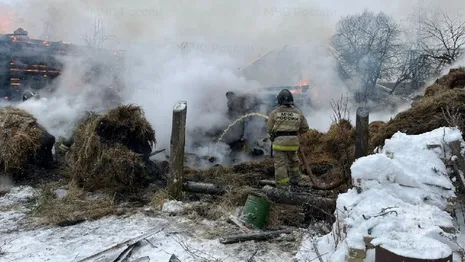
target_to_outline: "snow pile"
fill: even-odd
[[[440,235],[444,233],[444,229],[453,228],[453,219],[445,210],[449,201],[455,198],[455,189],[450,179],[444,161],[453,157],[445,143],[459,140],[463,142],[461,132],[454,128],[441,128],[419,135],[408,135],[398,132],[390,140],[386,140],[385,147],[376,154],[358,159],[351,167],[355,188],[338,196],[336,213],[337,221],[334,225],[331,233],[318,239],[307,239],[296,257],[303,260],[315,258],[313,244],[317,245],[320,254],[327,253],[326,258],[330,261],[345,261],[350,249],[366,250],[365,236],[372,236],[371,245],[381,246],[390,251],[402,256],[424,259],[434,259],[447,257],[452,251]],[[374,261],[374,249],[366,251],[366,261]]]

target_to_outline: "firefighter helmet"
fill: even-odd
[[[292,93],[287,89],[284,89],[280,91],[280,92],[277,96],[278,104],[281,105],[294,105],[294,102]]]

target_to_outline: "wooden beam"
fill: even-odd
[[[213,195],[222,195],[226,193],[226,191],[223,187],[213,184],[207,183],[203,183],[190,181],[186,181],[183,185],[183,191],[194,193],[208,194]]]
[[[174,105],[173,112],[172,129],[170,147],[170,163],[168,181],[168,191],[169,197],[173,199],[180,200],[182,193],[184,166],[185,136],[186,130],[187,101],[179,101]]]
[[[269,186],[267,186],[261,189],[253,189],[253,192],[265,194],[271,201],[281,204],[296,205],[309,205],[318,208],[334,210],[336,205],[336,200],[334,199],[322,197],[318,195],[314,194],[301,194],[282,190]],[[221,186],[209,183],[202,183],[198,182],[186,181],[183,187],[183,191],[195,193],[209,194],[216,195],[222,195],[226,193],[226,190]]]
[[[283,234],[289,234],[293,232],[294,231],[290,229],[286,229],[284,230],[271,231],[263,232],[259,232],[247,234],[234,235],[226,237],[221,238],[219,241],[223,244],[229,244],[248,241],[263,241],[278,237]]]

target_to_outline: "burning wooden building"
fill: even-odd
[[[84,46],[80,46],[60,41],[54,42],[29,38],[27,31],[19,28],[12,34],[6,34],[0,35],[0,96],[6,100],[15,101],[19,100],[24,92],[31,90],[42,90],[53,91],[55,88],[54,82],[66,68],[65,58],[83,58],[85,62],[86,73],[83,76],[83,82],[89,82],[95,77],[104,74],[109,74],[105,77],[112,79],[110,86],[117,89],[123,84],[121,80],[123,69],[122,52],[112,51],[103,49]]]

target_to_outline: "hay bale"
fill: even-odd
[[[338,160],[332,156],[331,152],[328,152],[325,143],[326,140],[325,137],[327,135],[314,129],[311,129],[301,137],[300,141],[301,147],[307,157],[309,158],[308,161],[311,166],[317,166],[336,165]]]
[[[374,121],[369,124],[369,151],[372,152],[376,147],[374,144],[374,138],[377,137],[380,131],[386,124],[385,122],[381,121]]]
[[[450,69],[449,73],[436,80],[434,84],[430,86],[425,89],[425,96],[429,97],[434,96],[451,89],[460,88],[464,88],[465,86],[465,68],[452,68],[454,69]]]
[[[144,113],[141,107],[134,105],[122,105],[111,110],[106,114],[98,118],[98,124],[94,127],[97,134],[101,139],[103,143],[111,144],[115,143],[122,144],[134,152],[141,154],[147,159],[149,158],[152,148],[156,146],[155,132],[151,125],[145,118]]]
[[[336,159],[341,159],[342,157],[346,157],[347,151],[349,148],[355,144],[355,130],[349,120],[342,119],[339,123],[332,124],[330,128],[323,138],[323,142],[325,146],[325,151],[330,152],[332,156]]]
[[[310,130],[301,137],[301,147],[306,156],[313,174],[318,175],[326,174],[332,170],[339,170],[340,173],[346,173],[350,172],[350,166],[354,160],[355,140],[355,131],[350,121],[343,119],[337,123],[333,123],[327,133],[322,133],[316,130]],[[301,163],[301,169],[304,169],[303,163]]]
[[[132,193],[147,185],[150,179],[149,173],[152,172],[149,157],[151,151],[156,142],[154,130],[145,118],[143,111],[140,107],[133,105],[123,105],[110,110],[107,114],[99,116],[92,115],[78,126],[75,135],[72,150],[72,180],[87,190],[99,190],[117,193]]]
[[[445,86],[437,84],[432,84],[434,85],[429,86],[425,89],[425,93],[424,96],[429,97],[437,95],[449,89]]]
[[[355,134],[355,130],[349,121],[342,119],[339,123],[331,125],[327,133],[322,133],[316,130],[312,129],[301,137],[301,146],[305,153],[309,158],[309,164],[322,164],[335,163],[344,155],[346,150],[349,146],[354,144]]]
[[[413,107],[397,115],[379,130],[378,134],[374,136],[372,142],[374,146],[378,146],[383,145],[385,140],[391,138],[393,134],[399,131],[412,135],[428,132],[441,127],[450,126],[443,114],[443,110],[451,109],[456,110],[463,115],[465,114],[465,89],[451,89],[433,97],[425,97],[417,102]]]
[[[0,109],[0,125],[2,128],[2,132],[0,136],[0,166],[3,172],[13,174],[14,176],[19,175],[18,171],[20,171],[28,164],[35,165],[41,167],[50,167],[53,161],[52,148],[55,142],[55,138],[48,133],[44,128],[37,123],[37,119],[32,115],[21,109],[10,106]]]

